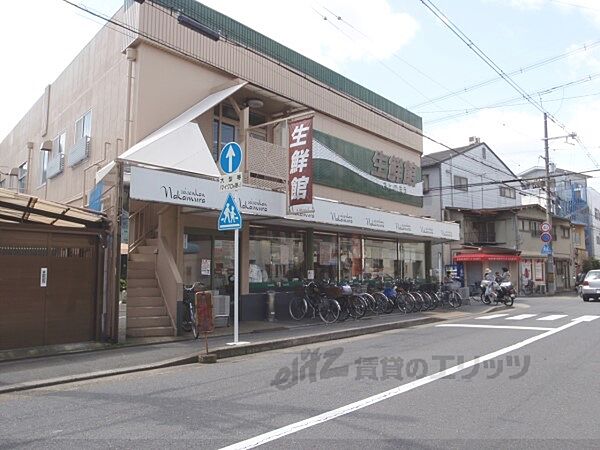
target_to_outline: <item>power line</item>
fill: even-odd
[[[513,103],[523,98],[520,96],[518,97],[514,97],[496,102],[490,105],[468,109],[456,110],[462,112],[450,115],[436,118],[428,122],[429,125],[440,122],[469,114],[473,112],[488,109],[519,106],[522,105],[526,105],[529,103]],[[600,77],[600,73],[593,73],[577,80],[570,81],[563,84],[554,86],[530,93],[531,96],[536,95],[540,96],[548,94],[560,89],[562,89],[578,85],[588,82]],[[555,101],[562,101],[567,98],[563,96],[563,99],[558,99]],[[584,96],[578,96],[574,98],[580,98]],[[547,102],[551,100],[546,100]]]
[[[447,145],[429,136],[425,135],[422,131],[412,128],[400,121],[387,114],[372,107],[351,96],[340,92],[326,85],[324,85],[302,73],[254,49],[224,37],[224,41],[229,44],[236,47],[242,48],[260,57],[268,60],[291,72],[296,74],[313,84],[331,91],[346,98],[350,101],[367,109],[377,115],[393,122],[402,128],[449,150],[453,152],[458,156],[463,156],[496,171],[507,175],[514,176],[514,173],[501,170],[497,167],[485,163],[465,153],[461,153]],[[184,50],[147,33],[136,29],[120,22],[114,18],[106,17],[102,14],[93,11],[84,6],[76,4],[69,0],[62,0],[66,3],[115,25],[123,28],[130,32],[137,34],[174,52],[181,54],[186,57],[222,70],[223,69],[201,60],[196,56]],[[429,159],[448,165],[452,168],[453,165],[445,161],[438,160],[430,155]],[[462,171],[478,176],[482,175],[467,169],[461,168]],[[154,6],[158,10],[166,14],[166,11]],[[492,178],[484,177],[491,181],[496,181]]]
[[[392,56],[415,71],[443,89],[451,93],[451,90],[411,63],[405,59],[400,56],[397,52],[393,52]],[[373,40],[365,33],[346,20],[340,15],[339,15],[325,6],[321,6],[337,20],[343,23],[373,43]],[[436,99],[429,99],[428,97],[426,104],[436,103]],[[472,103],[458,95],[459,98],[465,102],[472,105]]]
[[[419,89],[399,74],[399,73],[379,59],[375,60],[380,64],[387,70],[416,92],[424,98],[430,102],[430,98]],[[327,16],[323,14],[313,7],[312,6],[313,11],[321,17],[326,22],[353,42],[358,43],[355,39],[333,23]],[[368,49],[365,49],[374,56],[372,52]],[[339,16],[337,20],[342,20]],[[323,7],[328,11],[328,8]]]
[[[541,60],[527,66],[508,72],[508,75],[512,76],[521,74],[526,72],[569,57],[580,52],[589,50],[600,45],[600,40],[591,43],[552,57]],[[453,91],[448,94],[433,98],[432,101],[438,101],[447,99],[494,83],[503,79],[500,77],[495,77],[468,86],[458,90]],[[428,104],[427,102],[426,102],[410,106],[411,109],[417,109]]]
[[[530,104],[543,113],[554,123],[567,133],[571,134],[565,125],[560,122],[555,116],[550,113],[538,102],[534,99],[525,91],[507,74],[456,25],[430,0],[420,0],[423,5],[427,8],[449,29],[483,61],[499,75],[515,90],[525,98]],[[585,151],[587,155],[596,167],[600,167],[594,159],[579,137],[574,138]]]

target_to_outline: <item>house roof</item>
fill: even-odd
[[[497,212],[516,211],[520,211],[528,209],[536,209],[545,213],[546,209],[538,204],[528,204],[526,205],[518,205],[502,207],[477,209],[457,207],[446,207],[446,209],[456,211],[462,211],[482,215],[490,215]],[[566,218],[554,215],[552,215],[553,219],[565,221],[570,222],[570,220]]]
[[[591,178],[591,175],[583,174],[564,169],[559,168],[555,168],[554,174],[571,175],[575,175],[579,177],[586,178]],[[545,172],[545,167],[538,166],[534,166],[518,174],[521,177],[526,177],[527,175],[537,171]]]
[[[433,166],[437,164],[448,160],[460,154],[464,153],[481,145],[487,145],[484,143],[474,143],[469,145],[455,148],[438,152],[427,154],[422,157],[421,166],[424,167]]]
[[[87,209],[75,207],[4,189],[0,189],[0,222],[7,223],[18,223],[39,224],[63,227],[86,228],[96,228],[101,229],[107,227],[108,223],[104,214]]]

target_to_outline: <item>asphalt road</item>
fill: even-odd
[[[217,448],[239,444],[238,448],[264,443],[263,448],[521,448],[600,448],[600,351],[600,302],[585,303],[573,296],[522,300],[530,306],[485,316],[359,337],[306,348],[295,348],[224,360],[214,365],[183,366],[0,396],[0,448],[166,448]]]

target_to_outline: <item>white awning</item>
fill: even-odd
[[[200,130],[199,125],[190,121],[208,111],[244,86],[247,82],[243,82],[212,94],[207,97],[130,148],[119,157],[121,161],[183,171],[215,177],[219,177],[220,173],[212,154]]]
[[[111,161],[96,172],[95,179],[95,183],[97,184],[101,181],[115,168],[116,164],[114,161]]]

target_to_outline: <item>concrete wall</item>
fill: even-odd
[[[43,94],[39,99],[0,144],[0,166],[16,167],[29,159],[29,194],[81,206],[84,202],[84,196],[92,186],[96,167],[114,158],[118,151],[122,151],[125,125],[125,96],[127,77],[127,63],[122,51],[122,37],[119,32],[104,26],[98,33],[50,86],[48,108],[47,131],[43,133],[42,126],[45,115]],[[66,132],[66,159],[75,141],[75,122],[88,111],[92,111],[91,142],[91,155],[76,167],[70,167],[65,163],[65,170],[45,184],[41,184],[41,158],[39,149],[42,141],[54,139],[58,134]],[[26,146],[28,141],[34,144],[29,158]]]

